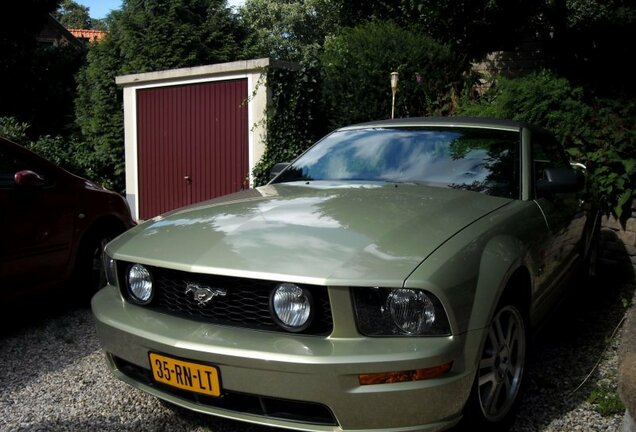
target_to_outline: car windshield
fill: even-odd
[[[377,181],[421,184],[469,190],[510,198],[519,198],[519,132],[472,128],[396,128],[386,127],[336,131],[317,143],[287,168],[274,182],[333,180],[342,181]]]

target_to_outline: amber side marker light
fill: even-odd
[[[423,380],[436,378],[450,371],[453,362],[449,362],[435,367],[403,371],[396,371],[367,374],[359,374],[359,381],[360,385],[368,385],[392,383]]]

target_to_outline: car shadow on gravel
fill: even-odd
[[[0,362],[3,366],[0,370],[0,387],[5,394],[30,382],[37,379],[42,375],[63,369],[68,365],[98,350],[99,346],[94,335],[94,327],[89,305],[84,302],[78,302],[59,294],[44,296],[29,302],[23,301],[5,306],[12,313],[0,316]]]
[[[281,429],[252,425],[245,425],[234,421],[211,417],[201,414],[196,414],[198,418],[186,422],[182,422],[180,426],[175,426],[175,422],[158,419],[151,422],[144,418],[138,418],[123,425],[120,417],[116,416],[106,417],[98,417],[79,422],[75,421],[49,421],[38,424],[30,424],[26,427],[13,430],[13,432],[58,431],[101,431],[134,432],[146,431],[159,432],[175,432],[180,431],[187,432],[238,432],[273,432]]]
[[[580,277],[572,281],[566,298],[553,312],[539,332],[532,337],[529,356],[526,365],[526,380],[519,411],[509,432],[569,431],[573,429],[567,423],[566,416],[588,399],[592,391],[601,383],[615,389],[616,381],[616,369],[601,372],[599,366],[604,358],[611,357],[618,348],[619,329],[626,314],[628,301],[633,297],[636,286],[633,273],[618,272],[613,267],[601,267],[597,276],[593,278]],[[605,428],[599,428],[589,423],[581,431],[614,430]],[[449,432],[461,432],[456,427]],[[584,414],[579,411],[575,416],[580,416]],[[622,413],[615,415],[622,418]]]
[[[576,410],[600,384],[615,389],[616,381],[615,363],[609,371],[598,368],[605,359],[615,355],[619,345],[620,327],[635,289],[634,275],[617,272],[612,267],[600,267],[597,277],[589,279],[579,279],[572,282],[570,294],[554,313],[539,333],[533,338],[531,351],[527,364],[526,387],[512,432],[545,430],[552,421],[562,419],[566,413]],[[590,430],[598,430],[589,424]]]
[[[60,288],[47,293],[28,295],[3,302],[4,313],[0,315],[0,339],[13,336],[26,331],[40,327],[52,319],[62,317],[73,310],[90,308],[89,300],[77,298],[70,289],[64,288]]]

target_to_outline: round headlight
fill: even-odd
[[[138,302],[143,304],[147,303],[151,300],[153,292],[153,286],[152,279],[148,270],[143,266],[139,264],[135,264],[129,268],[127,277],[128,287],[133,299]]]
[[[283,283],[278,285],[273,292],[270,300],[272,309],[275,317],[279,325],[288,331],[299,332],[305,329],[310,325],[312,316],[312,296],[308,291],[294,284],[288,283]]]
[[[396,289],[390,293],[387,299],[387,305],[394,323],[400,330],[409,335],[422,333],[434,324],[436,318],[434,305],[430,298],[423,292],[418,290],[404,289]]]

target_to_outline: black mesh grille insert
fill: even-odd
[[[203,406],[211,406],[243,413],[251,414],[290,421],[321,425],[338,425],[337,421],[329,408],[321,404],[308,402],[295,401],[228,391],[224,391],[221,397],[216,398],[174,388],[154,381],[150,371],[114,356],[112,358],[118,370],[134,380],[159,389],[164,392],[172,395]]]
[[[287,332],[278,326],[272,317],[269,300],[270,294],[279,282],[193,273],[149,266],[145,266],[151,274],[155,288],[155,293],[150,303],[144,306],[161,312],[222,325],[237,326],[265,330]],[[302,334],[327,335],[331,333],[333,324],[327,290],[324,286],[302,285],[309,290],[314,300],[314,315],[310,326]],[[186,293],[188,283],[215,289],[225,290],[225,295],[218,295],[204,305],[200,305],[191,293]],[[130,295],[126,287],[126,273],[132,264],[118,261],[119,278],[123,295],[130,300]]]

